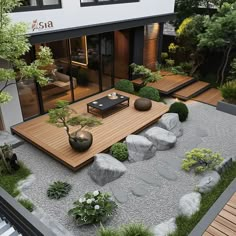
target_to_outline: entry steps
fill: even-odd
[[[22,236],[22,234],[20,234],[15,230],[13,226],[12,226],[0,217],[0,236]]]
[[[182,100],[187,100],[191,99],[204,92],[210,88],[210,84],[202,81],[197,81],[175,92],[172,96],[178,98]]]

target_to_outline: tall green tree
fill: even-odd
[[[219,9],[217,14],[210,18],[206,19],[205,24],[206,29],[204,33],[199,34],[199,42],[198,46],[201,50],[201,48],[206,48],[216,50],[222,50],[224,55],[223,54],[222,62],[218,70],[218,77],[217,82],[220,82],[222,86],[225,79],[225,72],[227,67],[229,63],[230,56],[232,52],[236,47],[236,3],[232,4],[224,3],[220,9]]]
[[[21,4],[21,0],[0,0],[0,57],[2,68],[0,68],[0,103],[6,103],[12,99],[11,95],[4,90],[11,85],[16,81],[34,78],[40,85],[44,85],[48,83],[48,79],[46,76],[47,71],[40,69],[44,67],[53,63],[52,54],[49,48],[45,47],[41,47],[39,52],[35,61],[28,65],[22,57],[30,50],[30,44],[27,35],[27,31],[28,25],[24,23],[13,23],[9,17],[9,13],[13,11],[17,6],[18,8]]]

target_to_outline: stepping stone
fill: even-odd
[[[208,132],[205,130],[201,128],[197,128],[199,129],[195,129],[197,130],[195,131],[197,136],[202,137],[207,137],[208,136]]]
[[[166,166],[164,168],[163,166],[159,166],[158,165],[157,170],[160,175],[161,176],[166,179],[169,180],[173,181],[177,180],[177,175],[174,173],[175,172]]]
[[[153,186],[158,186],[160,187],[161,185],[160,180],[161,179],[157,177],[148,172],[142,172],[144,173],[139,173],[139,175],[137,177],[148,184],[152,185]]]
[[[161,118],[158,123],[158,126],[171,132],[177,137],[179,137],[183,135],[183,131],[182,124],[179,120],[179,115],[176,113],[165,113]]]
[[[121,203],[124,203],[128,201],[128,194],[127,189],[126,191],[123,187],[116,185],[111,185],[110,188],[116,200]]]
[[[154,127],[149,129],[145,132],[145,136],[157,147],[157,150],[167,150],[173,147],[174,147],[175,144],[177,140],[176,136],[171,132],[166,130],[159,127]]]
[[[104,153],[100,153],[95,155],[94,161],[93,163],[89,169],[89,174],[90,176],[94,181],[95,182],[101,186],[102,186],[117,179],[121,176],[126,172],[126,167],[119,161],[110,155]]]
[[[11,134],[6,131],[0,131],[0,146],[4,145],[5,144],[11,145],[14,149],[15,148],[23,144],[24,142],[25,141],[21,140],[17,137]]]
[[[126,143],[128,148],[129,158],[128,156],[129,161],[134,162],[146,160],[152,158],[155,154],[157,150],[153,143],[150,141],[145,137],[138,135],[128,135],[126,139]]]
[[[200,209],[201,195],[201,194],[196,192],[192,192],[192,193],[187,194],[181,197],[180,201],[179,202],[179,207],[180,215],[184,215],[185,216],[190,217],[194,214]]]
[[[132,192],[135,196],[140,197],[144,196],[148,193],[148,189],[146,185],[142,184],[135,184],[137,185],[133,186],[131,190]]]

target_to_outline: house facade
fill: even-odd
[[[115,81],[121,79],[128,79],[130,76],[129,65],[133,62],[138,64],[142,64],[155,71],[157,61],[159,60],[161,53],[163,30],[163,24],[168,21],[174,19],[174,0],[25,0],[23,5],[10,14],[14,22],[26,22],[29,26],[29,39],[32,45],[30,52],[24,57],[29,63],[34,59],[41,45],[50,47],[52,51],[55,62],[55,72],[51,77],[50,83],[44,87],[40,87],[32,80],[17,83],[17,85],[8,88],[13,96],[13,100],[9,103],[1,106],[2,118],[2,122],[5,129],[9,129],[13,125],[43,114],[55,106],[55,102],[60,99],[67,100],[72,103],[108,89],[114,86]],[[14,116],[11,114],[14,109]]]

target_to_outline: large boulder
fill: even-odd
[[[92,179],[98,184],[101,186],[105,185],[107,183],[111,182],[115,180],[121,176],[126,172],[126,167],[119,161],[110,155],[104,153],[100,153],[95,156],[94,161],[89,170],[89,174]]]
[[[175,218],[171,218],[170,220],[163,222],[158,225],[153,227],[152,232],[153,232],[155,236],[167,236],[175,231],[177,228],[175,221]]]
[[[127,149],[128,147],[129,158],[128,156],[129,161],[134,162],[141,161],[149,159],[154,156],[157,149],[151,141],[150,141],[145,137],[138,135],[128,135],[126,139]]]
[[[173,147],[175,144],[177,140],[176,136],[171,132],[159,127],[154,127],[149,129],[145,132],[145,136],[156,146],[157,150],[167,150]]]
[[[192,192],[192,193],[187,194],[181,197],[180,201],[179,202],[179,209],[180,215],[184,215],[185,216],[190,217],[194,214],[200,209],[201,195],[201,194],[196,192]]]
[[[231,167],[233,163],[233,158],[226,158],[228,159],[224,159],[224,161],[222,161],[219,165],[215,167],[215,170],[220,174],[224,173],[227,169]]]
[[[200,181],[199,184],[196,185],[196,190],[200,192],[201,193],[205,193],[211,191],[214,186],[219,182],[221,177],[220,176],[216,171],[211,171],[207,173],[206,174]]]
[[[177,113],[165,113],[161,118],[158,123],[158,126],[172,132],[175,136],[179,137],[183,135],[183,131],[182,124],[179,120],[179,117]]]

